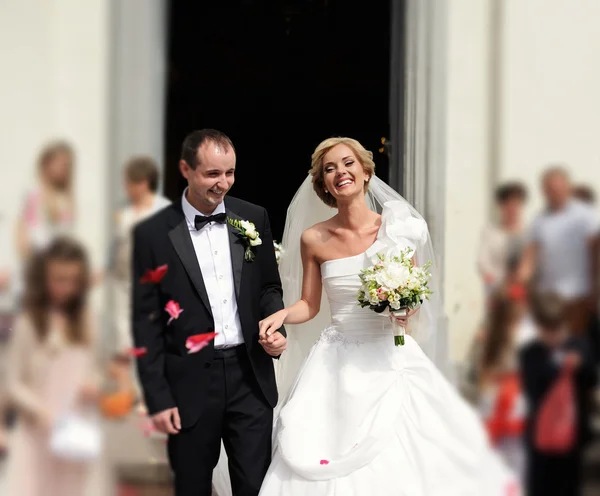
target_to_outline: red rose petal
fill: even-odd
[[[145,284],[158,284],[162,279],[168,270],[168,265],[165,264],[160,266],[155,269],[148,269],[140,279],[140,283]]]
[[[330,463],[328,462],[330,461],[326,460],[322,459],[324,460],[320,460],[320,465],[327,465]]]
[[[147,348],[143,347],[139,348],[129,348],[126,353],[130,356],[138,358],[146,354],[147,352]]]
[[[169,314],[170,318],[166,324],[170,324],[172,320],[177,319],[178,319],[180,315],[183,311],[180,306],[179,303],[174,300],[169,300],[171,301],[168,301],[164,309],[164,310]]]
[[[206,333],[189,336],[186,341],[186,347],[188,350],[188,354],[195,353],[199,351],[205,347],[214,339],[217,334],[216,332],[209,332],[211,333]]]

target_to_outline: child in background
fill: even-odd
[[[589,396],[597,381],[596,372],[589,354],[589,347],[583,338],[570,336],[566,324],[566,307],[561,298],[553,294],[541,294],[531,299],[530,306],[537,328],[537,337],[523,348],[520,354],[520,365],[523,388],[528,404],[528,414],[525,440],[528,457],[527,480],[527,496],[575,496],[581,494],[581,482],[580,477],[583,451],[591,436],[589,425]],[[577,439],[572,451],[563,455],[557,455],[540,452],[536,449],[534,436],[537,417],[546,395],[566,365],[576,370],[574,375],[577,417]]]
[[[479,374],[480,398],[481,411],[491,440],[503,457],[505,461],[522,480],[525,473],[525,455],[523,440],[525,414],[518,367],[518,346],[517,335],[520,323],[526,311],[524,301],[517,292],[503,288],[491,297],[488,324],[483,343]]]
[[[50,439],[58,422],[66,415],[77,413],[83,416],[95,406],[98,396],[93,324],[87,305],[88,285],[90,280],[87,254],[79,244],[68,238],[58,238],[47,247],[34,255],[28,268],[22,312],[17,318],[11,337],[7,373],[7,386],[12,403],[17,409],[18,423],[12,440],[8,471],[9,494],[23,496],[63,496],[84,494],[91,462],[75,462],[57,456],[50,448]]]
[[[529,309],[528,298],[528,289],[522,282],[520,276],[520,269],[522,258],[520,252],[509,259],[506,274],[506,279],[503,292],[505,296],[517,306],[518,320],[515,324],[514,337],[515,346],[519,350],[536,337],[536,329]]]

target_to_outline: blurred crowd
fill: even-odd
[[[567,169],[554,165],[543,172],[540,185],[546,204],[529,225],[524,222],[524,209],[529,193],[522,184],[514,182],[500,185],[495,192],[497,219],[483,230],[479,252],[478,267],[485,290],[486,311],[484,321],[473,345],[469,378],[475,387],[477,400],[491,440],[510,466],[519,474],[530,496],[581,495],[583,456],[594,436],[593,423],[598,411],[597,391],[600,356],[599,306],[600,264],[600,224],[593,190],[586,185],[573,185]]]
[[[159,168],[152,158],[141,156],[132,157],[123,167],[123,185],[128,203],[115,214],[114,236],[103,267],[91,267],[85,239],[78,239],[74,228],[76,220],[80,216],[73,191],[76,156],[67,142],[54,142],[43,148],[38,159],[36,184],[26,192],[16,226],[2,225],[2,243],[14,243],[19,259],[16,265],[0,263],[0,456],[7,459],[8,494],[24,496],[50,495],[65,496],[86,494],[90,475],[102,449],[101,418],[116,419],[124,418],[142,406],[133,365],[135,355],[129,325],[131,230],[135,224],[167,205],[169,201],[157,193],[159,182]],[[109,340],[109,354],[101,353],[98,315],[94,315],[89,299],[91,288],[107,285],[113,296],[109,324],[116,338]],[[9,247],[3,246],[3,254],[10,252]]]

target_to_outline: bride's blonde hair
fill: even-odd
[[[340,144],[343,144],[351,148],[360,164],[361,164],[365,173],[369,178],[375,174],[375,165],[372,152],[365,149],[358,141],[351,138],[343,137],[332,137],[321,142],[316,148],[312,155],[312,163],[310,173],[312,176],[312,182],[314,190],[319,198],[327,205],[333,208],[337,208],[337,200],[330,194],[326,192],[324,184],[323,157],[334,147]],[[365,194],[368,189],[369,183],[365,182],[364,188]]]

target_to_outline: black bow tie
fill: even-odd
[[[227,214],[225,213],[219,213],[212,215],[208,216],[196,215],[194,220],[195,222],[195,226],[196,230],[199,230],[207,224],[211,222],[215,222],[223,224],[226,222]]]

